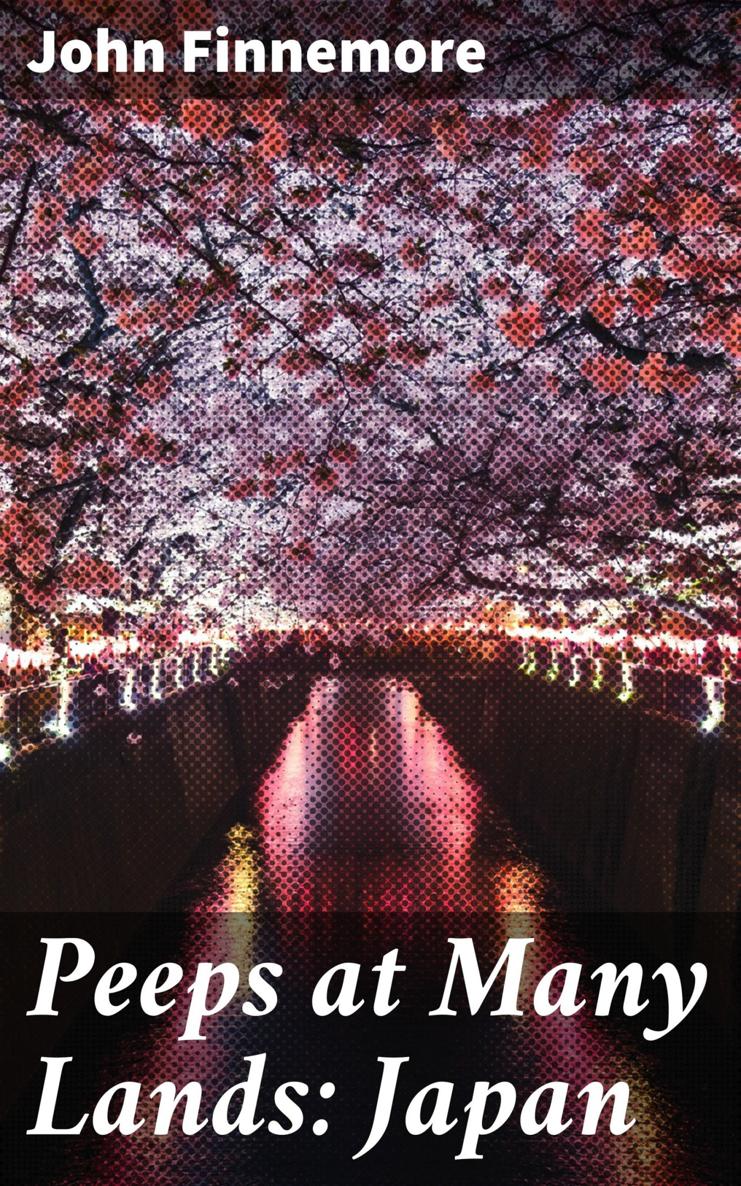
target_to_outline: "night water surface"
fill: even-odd
[[[47,1141],[38,1168],[16,1168],[17,1182],[63,1186],[292,1186],[371,1183],[375,1186],[440,1186],[471,1181],[501,1186],[707,1186],[729,1183],[727,1122],[712,1096],[712,1067],[705,1066],[696,1031],[685,1058],[675,1036],[650,1044],[620,1018],[599,1018],[587,1007],[573,1017],[538,1017],[525,1004],[522,1018],[430,1019],[425,1014],[439,1002],[452,935],[475,934],[481,969],[491,968],[508,937],[527,935],[535,939],[523,976],[523,1001],[547,969],[570,959],[585,964],[584,994],[588,997],[588,972],[609,955],[612,919],[586,925],[565,911],[561,888],[535,855],[529,837],[516,835],[497,799],[496,771],[483,783],[468,770],[406,679],[320,678],[312,685],[306,709],[291,723],[276,760],[205,846],[166,902],[166,911],[132,959],[176,960],[190,969],[200,960],[234,961],[247,976],[252,963],[269,960],[284,965],[277,1010],[267,1018],[248,1018],[234,1007],[206,1022],[204,1043],[179,1043],[187,1000],[156,1020],[124,1019],[113,1029],[82,1021],[62,1053],[80,1049],[79,1065],[60,1094],[60,1119],[71,1123],[116,1081],[136,1079],[145,1085],[139,1112],[150,1120],[132,1137],[90,1135]],[[267,1135],[267,1122],[252,1136],[217,1136],[207,1127],[195,1136],[152,1136],[154,1105],[146,1093],[164,1080],[202,1082],[204,1116],[222,1091],[246,1078],[246,1055],[267,1054],[256,1116],[270,1120],[274,1087],[288,1078],[310,1083],[302,1130],[291,1136]],[[564,1081],[571,1086],[571,1129],[558,1136],[525,1136],[513,1120],[480,1144],[483,1161],[456,1161],[474,1080],[514,1082],[520,1104],[543,1082]],[[331,964],[354,958],[363,963],[362,996],[372,996],[375,981],[368,970],[392,947],[409,971],[398,985],[401,1007],[382,1020],[366,1009],[349,1018],[314,1019],[309,1008],[311,985]],[[629,1083],[635,1127],[623,1136],[611,1136],[606,1121],[594,1136],[582,1136],[576,1091],[592,1081]],[[404,1135],[403,1112],[415,1089],[438,1079],[455,1081],[454,1127],[446,1137]],[[378,1055],[411,1057],[400,1078],[397,1108],[385,1139],[361,1160],[351,1160],[368,1135],[379,1079]],[[599,958],[588,949],[590,932],[604,939]],[[314,1121],[327,1119],[327,1134],[313,1135]],[[318,1086],[331,1081],[337,1088],[327,1100]],[[616,939],[615,962],[627,959]]]

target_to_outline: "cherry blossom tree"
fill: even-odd
[[[499,595],[532,604],[614,599],[632,611],[677,607],[712,627],[732,613],[734,425],[732,375],[739,348],[734,160],[738,112],[721,100],[421,100],[407,103],[392,96],[373,99],[178,100],[122,104],[7,101],[0,117],[0,280],[3,300],[0,549],[4,582],[32,613],[49,619],[80,603],[227,616],[256,596],[309,616],[331,613],[405,617]]]

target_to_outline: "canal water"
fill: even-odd
[[[275,961],[284,967],[276,1011],[260,1019],[229,1008],[206,1023],[206,1042],[179,1042],[187,1000],[155,1020],[123,1015],[104,1030],[88,1017],[79,1023],[65,1050],[80,1052],[63,1089],[60,1110],[69,1124],[111,1084],[134,1079],[150,1090],[165,1080],[203,1084],[203,1115],[224,1090],[247,1077],[246,1056],[266,1053],[257,1115],[270,1119],[275,1085],[289,1079],[309,1083],[302,1130],[291,1136],[269,1135],[266,1123],[252,1135],[152,1135],[154,1104],[143,1095],[139,1115],[150,1118],[133,1137],[82,1135],[48,1142],[34,1162],[17,1157],[14,1182],[63,1186],[353,1186],[451,1186],[469,1181],[507,1186],[729,1186],[733,1175],[727,1092],[733,1069],[705,1056],[704,1022],[688,1021],[686,1034],[647,1044],[636,1021],[596,1017],[588,1006],[572,1017],[538,1017],[526,1006],[521,1017],[431,1020],[426,1014],[439,1002],[453,936],[472,935],[485,976],[509,937],[533,937],[522,987],[525,998],[546,970],[568,960],[592,970],[600,961],[640,959],[623,919],[573,909],[573,889],[560,885],[552,863],[542,864],[530,837],[515,832],[500,802],[495,770],[483,776],[468,769],[412,683],[402,678],[320,677],[313,683],[306,708],[290,725],[278,755],[255,789],[246,790],[135,941],[133,961],[175,960],[191,970],[199,960],[233,961],[247,974],[254,962]],[[512,1081],[519,1101],[511,1122],[480,1142],[481,1161],[456,1161],[474,1080]],[[310,989],[324,969],[351,959],[363,965],[358,994],[367,1004],[352,1017],[316,1019],[309,1007]],[[576,1093],[589,1082],[628,1082],[633,1129],[613,1136],[604,1120],[595,1135],[583,1135]],[[456,1083],[449,1135],[412,1137],[404,1133],[404,1110],[415,1089],[437,1080]],[[519,1108],[538,1085],[555,1081],[569,1084],[568,1130],[559,1135],[525,1135],[518,1124]],[[388,1134],[365,1158],[351,1160],[368,1136],[380,1074],[379,1056],[408,1056]],[[401,1005],[388,1017],[376,1017],[368,1006],[376,981],[369,970],[392,948],[407,970],[395,985]],[[326,1101],[317,1089],[330,1080],[336,1088]],[[327,1132],[315,1135],[311,1125],[326,1120]]]

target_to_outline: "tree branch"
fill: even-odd
[[[26,172],[21,191],[18,210],[9,231],[0,265],[0,283],[3,282],[14,252],[17,240],[28,209],[30,189],[36,175],[37,166],[35,162],[31,162]]]
[[[585,310],[581,317],[581,326],[602,345],[612,349],[635,365],[641,365],[646,361],[650,353],[648,349],[633,346],[623,342],[606,326],[600,322],[589,310]],[[673,351],[655,350],[672,365],[682,365],[693,372],[704,373],[726,369],[727,359],[723,353],[704,355],[695,350],[689,350],[680,355]]]

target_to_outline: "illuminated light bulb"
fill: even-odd
[[[634,696],[635,692],[633,682],[633,665],[629,662],[625,660],[621,662],[621,689],[617,697],[620,702],[626,703]]]
[[[550,665],[546,673],[545,678],[548,682],[554,682],[558,678],[560,671],[560,657],[558,649],[552,645],[549,649],[550,655]]]
[[[594,676],[592,683],[592,688],[596,691],[600,690],[604,682],[604,671],[602,658],[599,657],[593,660]]]
[[[10,743],[0,736],[0,765],[7,765],[12,758],[13,752]],[[5,694],[0,697],[0,727],[5,728],[6,722],[6,714],[8,703],[8,698]]]
[[[569,687],[575,687],[580,682],[582,674],[580,661],[582,656],[574,654],[571,659],[571,676],[569,680]]]
[[[725,715],[724,683],[721,677],[705,676],[702,681],[707,703],[707,714],[700,723],[699,728],[706,733],[711,733],[724,723]]]
[[[121,702],[121,707],[126,711],[133,711],[136,707],[134,692],[135,671],[130,669],[126,672]]]
[[[175,670],[175,684],[177,689],[182,689],[184,685],[183,682],[183,659],[181,655],[178,655],[176,659]]]
[[[215,645],[212,645],[211,650],[211,654],[209,664],[209,671],[214,676],[218,676],[218,660]]]
[[[525,662],[521,665],[521,669],[525,675],[531,676],[535,674],[537,670],[537,661],[536,652],[532,649],[526,658]]]
[[[70,713],[71,693],[71,682],[66,676],[60,680],[59,689],[59,701],[56,718],[47,726],[49,731],[58,737],[66,737],[70,736],[72,729],[69,717]]]
[[[158,700],[162,698],[162,693],[160,683],[160,673],[161,663],[160,659],[155,659],[152,664],[151,682],[150,689],[150,698],[153,700]]]

